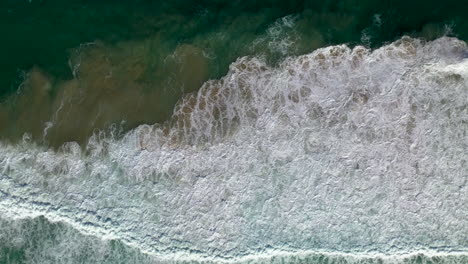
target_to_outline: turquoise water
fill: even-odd
[[[0,74],[0,263],[415,263],[468,263],[468,200],[467,191],[468,111],[468,18],[464,1],[180,1],[109,1],[9,0],[0,2],[1,63]]]

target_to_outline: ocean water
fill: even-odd
[[[0,46],[5,54],[0,77],[2,96],[0,114],[0,263],[373,263],[468,263],[468,70],[467,21],[462,2],[427,3],[331,1],[249,2],[231,1],[168,2],[139,0],[134,2],[33,0],[2,2],[2,35],[7,36]]]

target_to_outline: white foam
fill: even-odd
[[[294,15],[290,15],[281,18],[276,21],[272,25],[268,27],[264,36],[259,37],[255,40],[250,48],[253,52],[258,45],[265,45],[266,48],[270,53],[285,56],[289,54],[293,54],[297,52],[297,45],[296,45],[300,38],[298,33],[295,28],[296,20],[297,22],[298,17]]]
[[[289,58],[277,67],[271,67],[258,58],[243,57],[232,64],[227,75],[222,79],[205,83],[198,93],[187,97],[176,108],[171,130],[160,126],[141,126],[118,140],[97,136],[92,139],[85,155],[75,143],[67,144],[60,153],[45,149],[29,141],[13,146],[3,144],[0,149],[0,210],[6,218],[44,215],[53,221],[67,222],[79,231],[99,237],[116,238],[160,259],[240,260],[284,252],[347,252],[352,255],[373,253],[386,255],[433,251],[439,254],[458,252],[466,255],[468,244],[467,152],[468,148],[468,69],[462,56],[467,44],[452,38],[443,38],[427,43],[404,38],[372,52],[362,47],[351,49],[343,45],[324,48],[307,55]]]

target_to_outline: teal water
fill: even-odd
[[[63,224],[49,222],[43,217],[24,219],[15,221],[1,220],[2,229],[8,229],[8,236],[3,235],[0,241],[2,245],[0,253],[0,262],[13,264],[20,263],[107,263],[111,264],[118,263],[173,263],[172,261],[160,262],[152,258],[124,245],[117,240],[104,241],[90,237],[85,236]],[[254,263],[280,263],[327,264],[340,264],[355,263],[370,264],[393,263],[418,264],[443,264],[464,263],[468,262],[468,256],[464,255],[438,256],[428,256],[421,253],[412,255],[391,258],[383,256],[357,256],[320,253],[311,253],[294,256],[290,255],[266,257]],[[184,261],[181,263],[216,263],[216,261]],[[241,263],[253,263],[253,260],[246,260]]]
[[[468,263],[468,198],[467,194],[468,108],[468,5],[463,1],[219,1],[165,1],[5,0],[0,3],[0,176],[0,263],[378,263],[438,264]]]
[[[61,223],[52,223],[43,217],[17,220],[16,221],[0,219],[2,234],[0,241],[1,246],[0,255],[0,263],[28,263],[32,262],[39,263],[150,263],[150,258],[140,253],[136,250],[123,245],[120,241],[116,240],[103,241],[92,237],[85,236]]]

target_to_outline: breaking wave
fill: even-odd
[[[306,55],[288,58],[277,66],[271,66],[259,57],[242,57],[232,64],[227,75],[220,79],[206,82],[198,92],[187,95],[176,106],[172,119],[164,124],[142,125],[120,138],[98,134],[92,137],[84,150],[75,142],[66,143],[60,150],[48,149],[33,142],[25,135],[22,142],[15,145],[3,143],[0,148],[0,196],[1,222],[17,228],[0,229],[0,241],[5,241],[9,251],[18,247],[28,262],[41,261],[40,257],[31,257],[39,248],[27,244],[26,238],[39,225],[29,223],[39,221],[44,226],[55,226],[50,236],[44,235],[43,260],[54,261],[48,254],[72,254],[83,252],[105,263],[102,251],[129,256],[128,262],[175,262],[372,263],[461,263],[467,260],[468,240],[467,152],[468,146],[468,65],[466,42],[446,37],[429,42],[404,37],[395,42],[372,51],[360,46],[351,49],[345,45],[322,48]],[[74,247],[83,243],[103,250],[55,250],[66,241]],[[14,225],[10,219],[23,219]]]

